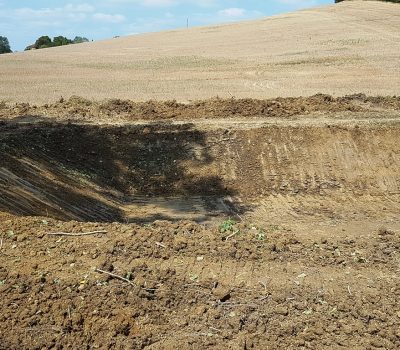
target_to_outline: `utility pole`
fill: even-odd
[[[187,18],[187,28],[189,28],[189,18]]]

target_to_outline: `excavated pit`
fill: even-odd
[[[26,216],[35,215],[65,220],[108,222],[150,222],[161,219],[172,220],[188,219],[205,223],[221,216],[240,216],[248,212],[261,219],[287,215],[293,217],[324,214],[331,217],[347,215],[351,212],[379,216],[379,212],[394,213],[399,211],[400,173],[400,128],[396,122],[372,123],[368,122],[336,123],[311,123],[261,124],[254,120],[250,124],[164,123],[125,124],[118,126],[38,121],[33,123],[25,120],[2,122],[0,128],[0,144],[2,156],[0,162],[0,211]]]
[[[398,277],[400,240],[400,98],[368,98],[362,95],[338,98],[320,95],[308,98],[280,99],[275,101],[223,100],[202,101],[184,105],[173,102],[138,103],[127,101],[92,102],[77,98],[42,107],[0,104],[0,292],[2,296],[0,319],[0,348],[9,349],[76,348],[92,346],[96,348],[185,349],[366,348],[400,348],[399,315],[400,286]]]
[[[1,137],[2,157],[0,167],[0,210],[20,215],[42,215],[64,220],[95,221],[146,222],[161,219],[188,219],[203,221],[227,211],[229,205],[223,202],[235,192],[225,185],[222,178],[212,172],[207,171],[213,164],[213,158],[207,145],[205,133],[197,130],[190,124],[172,127],[167,125],[124,126],[120,127],[46,123],[32,124],[6,124],[1,127]]]

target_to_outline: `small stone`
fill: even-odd
[[[219,301],[224,302],[230,299],[231,297],[230,290],[221,286],[218,286],[218,287],[214,289],[212,293]]]
[[[196,308],[194,313],[197,315],[203,315],[207,310],[205,306],[201,305]]]
[[[399,326],[395,332],[395,334],[399,339],[400,337],[400,328]]]
[[[284,315],[284,316],[288,315],[288,308],[284,306],[279,306],[275,309],[275,313],[280,315]]]
[[[21,242],[25,240],[26,238],[26,237],[22,235],[18,235],[17,238],[17,242]]]

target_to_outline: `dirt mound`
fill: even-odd
[[[115,121],[190,119],[194,120],[204,118],[263,117],[273,117],[286,118],[298,115],[305,115],[318,112],[327,113],[333,113],[349,111],[354,112],[379,111],[383,109],[388,110],[400,110],[400,97],[368,97],[363,94],[359,94],[335,98],[331,96],[319,94],[311,97],[281,98],[265,100],[247,99],[213,99],[201,101],[195,101],[188,104],[179,103],[175,101],[160,102],[156,101],[140,102],[115,99],[97,102],[74,96],[67,100],[62,99],[54,104],[48,104],[41,106],[34,106],[24,103],[18,103],[14,105],[0,104],[0,118],[6,119],[30,116],[52,117],[52,119],[67,119],[91,121],[102,120]]]
[[[388,229],[377,230],[362,237],[304,240],[282,227],[263,227],[225,222],[220,228],[209,229],[191,222],[158,222],[144,226],[117,224],[64,223],[45,218],[11,218],[0,223],[2,235],[0,279],[1,302],[0,331],[1,349],[77,348],[86,345],[95,348],[171,349],[178,346],[183,349],[215,349],[324,348],[379,348],[394,349],[400,346],[398,303],[400,287],[396,272],[398,268],[397,252],[400,247],[400,235]],[[105,229],[97,235],[75,237],[46,235],[50,232],[86,232]],[[119,280],[108,273],[125,278]]]

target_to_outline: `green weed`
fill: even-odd
[[[236,222],[233,220],[229,219],[227,220],[226,220],[220,224],[219,229],[220,233],[230,233],[234,231],[234,226],[235,228]]]

